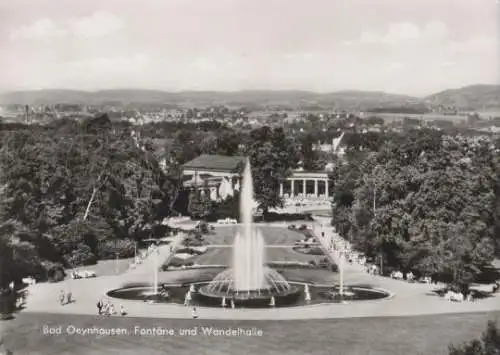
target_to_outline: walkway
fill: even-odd
[[[172,257],[174,256],[177,249],[182,246],[182,242],[186,236],[184,233],[179,233],[173,241],[167,245],[161,245],[153,250],[140,264],[136,264],[133,268],[129,268],[123,277],[125,281],[132,282],[137,281],[139,276],[148,275],[152,277],[154,268],[157,266],[158,268],[162,265],[169,262]]]
[[[292,248],[296,245],[292,244],[268,244],[263,247],[267,248]],[[226,244],[209,244],[211,245],[206,245],[207,248],[232,248],[233,246],[234,245]]]
[[[362,317],[395,316],[406,316],[432,314],[474,312],[500,310],[500,295],[496,294],[489,298],[473,302],[453,303],[435,295],[431,292],[437,285],[410,283],[374,275],[369,275],[357,265],[346,264],[344,279],[347,284],[366,284],[390,291],[396,295],[389,299],[373,301],[349,302],[345,304],[325,304],[285,308],[255,309],[228,309],[197,307],[199,316],[204,319],[263,320],[320,319]],[[96,300],[110,290],[122,287],[125,281],[152,283],[154,259],[146,259],[142,265],[124,275],[114,276],[105,276],[92,279],[71,280],[56,284],[47,283],[34,285],[30,290],[27,302],[27,307],[23,312],[71,314],[96,315]],[[164,318],[191,318],[190,309],[178,304],[148,304],[141,302],[112,299],[116,305],[123,304],[131,317]],[[339,238],[329,226],[329,221],[319,220],[311,223],[315,233],[325,232],[324,243],[327,237],[334,239]],[[70,287],[77,302],[63,306],[59,305],[58,297],[60,288]],[[172,254],[167,246],[159,248],[159,259],[166,261]],[[170,274],[162,273],[162,280]],[[335,252],[330,257],[335,258]]]

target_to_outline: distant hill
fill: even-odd
[[[288,90],[275,91],[257,90],[247,90],[231,92],[199,91],[168,92],[157,90],[119,89],[94,91],[62,90],[51,89],[32,91],[19,91],[0,94],[0,104],[18,104],[23,105],[52,104],[63,103],[96,105],[107,104],[113,105],[148,104],[176,105],[185,107],[194,106],[222,105],[233,106],[245,106],[256,109],[270,107],[287,107],[293,109],[309,108],[320,109],[324,108],[328,109],[335,108],[349,110],[366,110],[388,108],[422,107],[425,102],[432,105],[438,105],[451,106],[466,109],[500,108],[500,86],[494,85],[475,85],[459,89],[447,90],[422,98],[371,91],[341,91],[329,93],[317,93],[308,91]]]
[[[450,89],[425,97],[425,101],[432,105],[439,105],[469,110],[483,110],[500,109],[500,85],[474,85],[456,89]]]
[[[10,92],[0,96],[0,104],[19,104],[23,105],[52,104],[60,103],[91,104],[143,104],[147,103],[166,104],[185,106],[202,106],[222,104],[232,106],[248,106],[252,107],[283,106],[293,108],[308,107],[327,108],[336,107],[344,109],[365,109],[369,107],[374,107],[403,105],[409,102],[416,102],[420,99],[407,96],[389,94],[381,92],[353,91],[343,91],[331,93],[319,93],[304,91],[278,91],[252,90],[231,92],[199,91],[168,92],[152,90],[120,89],[114,90],[102,90],[93,92],[70,90],[54,90],[25,91]]]

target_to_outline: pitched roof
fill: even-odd
[[[219,171],[233,171],[237,168],[240,163],[244,163],[247,157],[237,156],[208,155],[202,155],[184,164],[184,169],[203,169]]]

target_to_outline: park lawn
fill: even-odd
[[[311,214],[322,217],[332,217],[332,210],[330,209],[321,209],[323,210],[318,210],[310,211]]]
[[[403,317],[285,321],[230,321],[155,319],[125,317],[101,318],[94,316],[39,314],[19,314],[16,319],[1,323],[6,347],[16,354],[70,354],[74,355],[91,354],[174,354],[178,355],[207,354],[242,354],[257,354],[280,355],[286,354],[371,355],[418,355],[425,354],[434,355],[447,354],[447,346],[451,343],[458,343],[469,340],[480,335],[485,328],[487,320],[497,320],[500,312]],[[145,336],[123,335],[116,336],[76,335],[44,335],[42,331],[44,325],[62,326],[63,331],[69,325],[86,328],[95,326],[99,328],[126,328],[132,333],[135,326],[150,328],[159,326],[176,330],[201,326],[258,328],[262,330],[263,335],[259,337],[198,336]]]
[[[291,261],[308,262],[312,260],[318,261],[325,257],[321,255],[309,255],[295,251],[290,247],[270,247],[265,249],[265,260],[268,262]],[[233,256],[232,253],[232,248],[228,247],[214,247],[209,249],[203,254],[195,256],[188,259],[188,261],[201,265],[231,265]]]
[[[293,230],[289,230],[283,227],[276,227],[256,224],[255,226],[262,232],[266,244],[274,244],[293,245],[296,241],[304,238],[303,234]],[[214,231],[210,231],[208,234],[204,234],[204,239],[211,244],[216,245],[232,245],[234,241],[234,236],[241,228],[241,226],[236,225],[232,226],[216,227]],[[294,222],[298,227],[301,223]]]

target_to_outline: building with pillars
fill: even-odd
[[[293,198],[298,197],[315,199],[320,198],[326,199],[330,197],[333,190],[332,182],[327,171],[307,171],[299,169],[292,172],[291,176],[280,184],[280,196],[287,198]]]
[[[213,200],[223,200],[232,195],[239,190],[240,182],[240,177],[239,173],[246,160],[246,157],[238,156],[202,155],[183,165],[184,184],[184,188],[197,191],[202,195],[208,196]],[[330,180],[328,171],[307,171],[299,169],[292,172],[290,176],[280,184],[280,195],[287,199],[301,198],[318,199],[327,199],[331,196],[332,188],[332,181]]]

